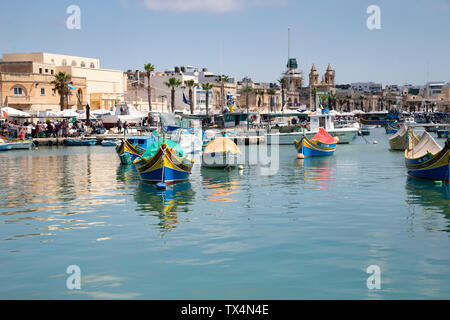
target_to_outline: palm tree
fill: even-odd
[[[347,102],[346,101],[345,99],[337,99],[337,101],[339,105],[340,111],[344,110],[343,109],[343,105]]]
[[[284,86],[286,83],[286,78],[282,78],[277,81],[280,83],[280,84],[282,92],[282,104],[281,111],[283,111],[285,103],[285,97]]]
[[[203,84],[202,85],[202,89],[205,90],[205,96],[206,112],[207,117],[209,114],[209,91],[213,88],[213,84],[209,83],[205,83]]]
[[[313,97],[314,112],[316,109],[316,97],[317,91],[318,91],[316,87],[314,87],[311,89],[311,93]],[[311,110],[312,112],[312,108],[311,106]]]
[[[363,105],[363,100],[365,100],[365,97],[361,96],[359,96],[360,104],[361,111],[364,111],[363,108],[364,110]]]
[[[273,102],[273,98],[276,94],[276,91],[272,89],[269,89],[267,92],[268,96],[269,94],[270,100],[270,111],[273,112],[273,108],[274,104]]]
[[[150,63],[146,64],[144,64],[144,67],[146,71],[148,80],[148,85],[147,87],[148,95],[149,111],[152,111],[151,96],[151,79],[150,81],[151,73],[155,70],[155,66]]]
[[[217,82],[221,84],[221,92],[222,104],[221,109],[222,115],[224,111],[225,97],[224,91],[225,91],[224,87],[224,83],[229,81],[229,77],[225,75],[219,75],[218,77],[217,75],[216,82]]]
[[[170,77],[167,82],[163,83],[168,87],[171,88],[171,108],[173,114],[175,111],[175,88],[180,86],[182,85],[182,81],[181,80],[174,77]]]
[[[65,73],[66,72],[60,72],[55,75],[55,79],[51,83],[54,87],[55,91],[57,91],[60,96],[60,110],[63,111],[65,107],[68,98],[69,90],[68,85],[71,80],[71,76],[70,75]]]
[[[255,92],[256,96],[260,96],[260,98],[258,100],[258,111],[260,108],[262,103],[263,108],[264,106],[264,97],[265,93],[264,90],[258,90],[256,91]]]
[[[329,109],[335,109],[336,107],[336,95],[334,93],[330,92],[329,94],[328,92],[328,103]]]
[[[195,82],[194,80],[188,80],[184,81],[184,83],[189,89],[189,97],[190,109],[190,113],[192,114],[194,113],[193,96],[193,88],[198,86]]]
[[[324,107],[326,102],[329,100],[328,97],[329,99],[328,95],[330,94],[326,93],[325,94],[321,94],[320,96],[321,106]]]
[[[350,108],[351,97],[352,98],[350,95],[346,95],[345,100],[346,98],[347,111],[349,112],[351,111]]]

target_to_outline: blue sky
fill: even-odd
[[[346,83],[364,81],[374,81],[386,84],[423,84],[427,81],[450,81],[450,0],[314,0],[119,0],[3,1],[0,5],[0,52],[49,52],[101,58],[101,67],[115,69],[143,69],[144,63],[152,62],[159,71],[178,65],[190,65],[207,68],[211,71],[238,77],[249,76],[258,81],[276,82],[285,68],[287,57],[287,28],[291,27],[291,56],[297,58],[300,70],[307,76],[313,62],[322,75],[330,62],[336,71],[336,83]],[[66,26],[67,15],[66,8],[73,3],[81,8],[81,30],[69,30]],[[365,26],[368,15],[365,10],[371,5],[378,5],[381,10],[381,30],[370,30]]]

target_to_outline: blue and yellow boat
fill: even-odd
[[[405,162],[409,175],[418,178],[445,181],[449,181],[450,179],[449,175],[450,161],[450,139],[447,139],[444,147],[441,147],[432,137],[428,132],[424,132],[421,138],[417,144],[405,150]]]
[[[142,156],[149,146],[155,141],[155,137],[152,135],[150,136],[131,136],[125,139],[123,139],[121,143],[116,146],[116,151],[120,159],[122,164],[132,164],[134,160],[135,160],[140,156]]]
[[[194,161],[186,157],[178,144],[170,140],[162,139],[159,141],[155,141],[147,150],[143,155],[138,157],[133,163],[138,171],[142,180],[146,182],[156,183],[161,182],[168,184],[176,182],[188,180]]]
[[[304,157],[323,156],[328,156],[333,155],[334,151],[335,151],[338,140],[329,135],[322,127],[319,131],[311,140],[306,135],[299,140],[301,141],[294,140],[294,144],[296,148],[298,153],[304,155]]]
[[[385,127],[386,134],[396,134],[399,129],[400,125],[398,123],[392,122],[388,122]]]

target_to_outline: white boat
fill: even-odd
[[[4,137],[2,136],[0,136],[0,142],[6,143],[11,145],[11,149],[15,150],[22,149],[26,149],[24,150],[30,149],[33,143],[31,140],[22,140]]]
[[[129,126],[139,125],[143,118],[147,117],[147,114],[137,111],[135,107],[131,105],[123,104],[118,104],[115,106],[115,110],[114,114],[105,114],[101,115],[101,120],[105,128],[109,129],[110,128],[115,127],[119,119],[123,125],[126,121]]]
[[[347,144],[356,138],[359,130],[359,126],[352,125],[348,127],[338,128],[334,128],[334,115],[330,114],[324,114],[320,111],[315,113],[311,113],[309,116],[310,124],[309,129],[304,131],[304,134],[311,139],[314,135],[318,133],[320,128],[324,128],[331,136],[338,138],[338,144]],[[295,140],[300,140],[303,136],[303,130],[298,132],[290,132],[286,133],[274,132],[266,134],[266,140],[268,145],[274,144],[285,145],[292,145]]]
[[[185,154],[189,154],[198,152],[202,152],[203,142],[202,131],[200,127],[196,127],[191,129],[180,129],[176,130],[170,135],[170,139],[178,144],[181,148]]]

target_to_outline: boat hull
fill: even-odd
[[[67,139],[65,143],[68,146],[92,146],[97,144],[97,140],[92,140],[74,139]]]
[[[214,168],[233,168],[237,166],[238,164],[239,159],[239,155],[237,154],[232,154],[228,153],[224,154],[218,154],[204,153],[202,156],[202,165],[203,167]]]
[[[0,143],[0,151],[7,151],[12,149],[12,148],[11,144],[6,143],[2,143],[1,145]]]
[[[167,184],[188,180],[194,162],[184,158],[178,158],[164,142],[152,158],[146,159],[141,157],[133,162],[140,175],[141,179],[145,182],[153,183],[162,182],[169,183]]]
[[[2,136],[0,136],[0,140],[4,140],[6,143],[10,143],[11,144],[11,148],[16,150],[19,149],[30,149],[33,143],[32,140],[22,140],[10,138]]]
[[[329,156],[333,155],[336,148],[336,143],[329,144],[318,141],[311,140],[307,137],[303,137],[300,141],[294,140],[294,144],[297,150],[297,152],[302,154],[306,157]]]
[[[450,181],[449,171],[450,169],[450,138],[446,142],[444,147],[438,153],[434,154],[428,152],[424,155],[418,158],[408,158],[408,150],[405,150],[405,162],[409,175],[418,178],[446,181]]]

